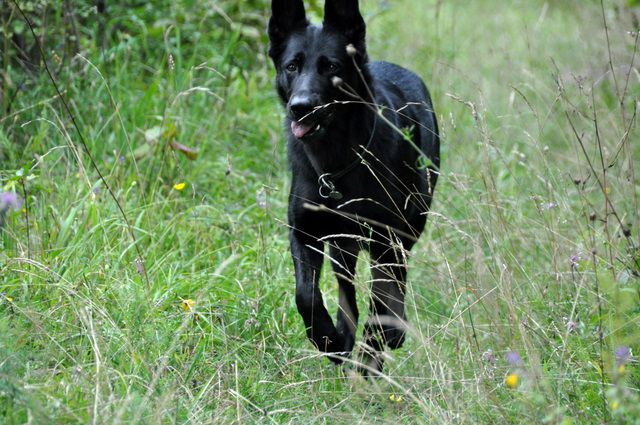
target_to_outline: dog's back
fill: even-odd
[[[428,176],[422,180],[419,189],[424,195],[426,202],[425,207],[429,207],[437,179],[440,164],[439,149],[439,135],[436,117],[429,92],[421,78],[413,72],[400,66],[388,62],[378,61],[368,63],[369,72],[372,78],[376,102],[380,106],[385,106],[395,112],[387,115],[397,129],[406,129],[411,130],[411,142],[405,139],[399,142],[414,149],[417,147],[424,154],[419,158],[428,159],[422,166],[417,164],[421,174]],[[417,152],[409,153],[407,157],[413,157]]]

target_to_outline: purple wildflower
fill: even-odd
[[[136,269],[139,275],[144,275],[145,270],[144,269],[144,265],[141,259],[140,258],[136,258],[135,263]]]
[[[577,323],[573,320],[568,320],[566,325],[567,327],[567,332],[569,333],[574,332],[577,328]]]
[[[11,192],[0,192],[0,229],[4,226],[6,213],[11,210],[16,210],[20,209],[22,205],[22,201],[15,193]]]
[[[578,271],[580,267],[580,262],[581,258],[580,255],[576,254],[570,257],[570,263],[572,271]]]
[[[4,213],[10,210],[18,210],[22,205],[22,201],[15,193],[11,192],[0,192],[0,213]]]
[[[509,351],[506,355],[506,361],[512,366],[520,366],[523,364],[522,360],[520,356],[517,352],[513,351]]]
[[[615,353],[616,363],[619,365],[623,365],[630,361],[632,357],[632,355],[631,348],[627,346],[620,346],[616,348]]]

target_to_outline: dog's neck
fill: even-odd
[[[303,143],[303,150],[316,172],[321,174],[338,172],[356,161],[370,141],[374,130],[375,114],[368,106],[360,103],[338,105],[335,114],[335,118],[331,125],[326,129],[326,133],[322,138],[311,143]]]

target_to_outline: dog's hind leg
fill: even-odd
[[[405,298],[407,269],[406,258],[403,254],[402,248],[397,247],[389,248],[378,255],[373,250],[372,255],[374,259],[372,266],[372,283],[371,318],[372,324],[381,334],[384,344],[393,349],[401,347],[404,341],[406,328],[405,307]]]
[[[356,299],[356,290],[354,285],[355,271],[359,250],[356,244],[341,244],[337,243],[331,245],[329,250],[331,263],[339,285],[339,303],[336,326],[339,334],[343,337],[344,345],[343,349],[347,355],[352,351],[355,341],[355,333],[358,321],[358,309]]]
[[[295,269],[296,287],[296,302],[298,310],[304,321],[308,337],[319,350],[329,353],[338,353],[339,357],[329,356],[334,363],[342,363],[341,359],[344,343],[324,305],[323,298],[319,285],[319,281],[323,260],[323,243],[312,237],[305,236],[293,229],[290,236],[292,255]]]

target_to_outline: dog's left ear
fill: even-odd
[[[361,45],[363,48],[366,34],[366,29],[365,22],[359,10],[358,0],[325,0],[325,6],[323,26],[333,29],[340,32],[345,35],[350,42],[357,46]]]

